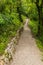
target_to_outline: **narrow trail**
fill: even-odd
[[[43,62],[41,61],[40,52],[38,48],[37,47],[35,40],[32,36],[30,28],[29,29],[27,25],[29,20],[27,18],[26,20],[26,24],[24,26],[24,30],[22,34],[18,44],[16,48],[16,51],[14,55],[13,60],[10,65],[43,65]]]

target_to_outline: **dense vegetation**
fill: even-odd
[[[42,48],[43,48],[43,43],[42,45],[43,41],[43,0],[0,0],[0,54],[3,54],[5,49],[6,48],[8,43],[11,39],[13,37],[14,37],[18,29],[22,26],[23,26],[23,21],[25,17],[31,18],[30,19],[30,24],[29,24],[31,28],[33,33],[34,33],[35,36],[39,37],[38,40],[39,38],[38,42],[40,40],[42,41],[38,43],[38,46]],[[41,42],[42,42],[42,43],[41,44]]]
[[[41,50],[43,51],[43,0],[31,0],[30,5],[31,5],[30,8],[31,8],[29,14],[30,12],[30,22],[29,26],[30,26],[34,35],[35,36],[36,36],[37,41],[36,39],[37,45],[40,49]]]
[[[16,1],[14,0],[0,0],[0,54],[2,54],[7,46],[7,44],[10,40],[13,36],[14,37],[17,31],[21,26],[22,24],[19,19],[19,13],[17,11],[17,6],[18,6]]]

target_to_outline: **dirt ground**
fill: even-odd
[[[36,44],[35,40],[32,35],[31,32],[30,27],[29,29],[27,25],[29,20],[27,18],[26,20],[26,24],[24,26],[24,30],[22,34],[18,44],[16,48],[16,51],[14,55],[13,60],[10,65],[43,65],[43,62],[41,60],[40,52]]]

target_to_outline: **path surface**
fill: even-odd
[[[24,27],[24,30],[19,41],[19,44],[17,46],[16,51],[14,55],[13,60],[10,65],[43,65],[43,61],[42,63],[40,56],[40,52],[36,45],[35,39],[32,37],[31,31],[28,27],[27,25],[28,21],[28,19],[26,19],[26,23]]]

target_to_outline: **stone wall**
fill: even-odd
[[[16,43],[17,45],[21,34],[23,30],[23,27],[21,28],[17,31],[17,33],[14,38],[9,42],[11,43],[8,43],[8,46],[5,51],[2,57],[0,57],[0,65],[9,65],[10,61],[13,60],[13,56],[15,52],[16,48]]]

